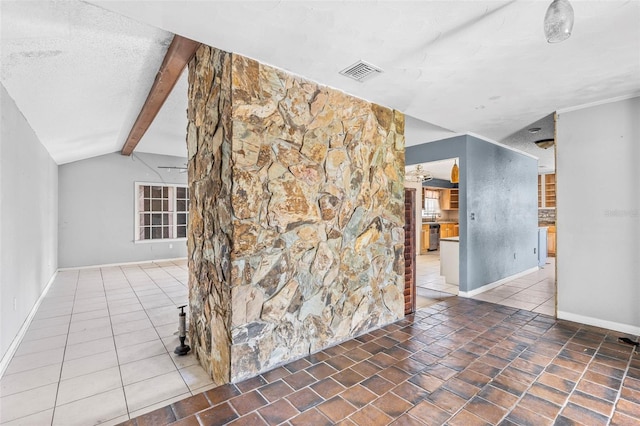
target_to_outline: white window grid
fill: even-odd
[[[189,193],[187,185],[172,184],[148,183],[135,182],[135,189],[136,198],[135,203],[135,241],[151,241],[182,240],[186,239],[188,222],[189,206]]]

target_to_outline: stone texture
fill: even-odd
[[[190,182],[193,194],[190,244],[193,331],[199,359],[214,366],[228,361],[228,380],[238,381],[403,317],[404,256],[404,116],[400,113],[286,73],[241,56],[203,47],[190,65],[189,146]],[[206,368],[221,377],[221,369]],[[206,268],[194,262],[206,259]]]
[[[231,238],[232,234],[231,181],[224,178],[229,172],[229,160],[231,152],[231,54],[202,46],[189,66],[189,91],[187,148],[189,157],[188,172],[191,201],[190,218],[190,231],[188,237],[189,293],[190,322],[189,329],[189,340],[194,353],[216,384],[223,384],[231,379],[231,288],[229,280],[231,273]]]

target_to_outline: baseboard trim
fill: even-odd
[[[0,378],[3,377],[5,371],[13,357],[18,347],[22,341],[38,309],[56,278],[59,270],[56,270],[51,277],[30,311],[29,315],[28,315],[18,333],[13,340],[8,349],[0,361]]]
[[[560,319],[579,323],[621,332],[636,336],[640,336],[640,327],[606,320],[572,313],[558,310],[557,313],[557,318]]]
[[[489,283],[479,288],[472,290],[468,292],[459,291],[458,296],[462,297],[469,298],[490,290],[499,286],[507,282],[521,277],[537,271],[541,268],[537,266],[521,272],[491,283]]]
[[[58,268],[58,271],[67,271],[85,269],[90,269],[110,267],[124,266],[128,265],[143,264],[147,264],[151,263],[172,261],[183,260],[188,259],[185,257],[179,257],[177,258],[170,258],[162,259],[146,260],[127,262],[116,263],[104,264],[92,265],[84,266],[70,267]]]

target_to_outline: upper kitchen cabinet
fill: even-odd
[[[545,174],[543,175],[538,175],[538,208],[556,208],[556,189],[555,174]]]
[[[459,210],[459,189],[443,189],[440,202],[440,206],[442,210]]]

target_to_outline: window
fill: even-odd
[[[440,212],[439,197],[439,192],[436,190],[431,190],[425,189],[424,192],[425,196],[424,203],[424,209],[427,214],[435,214]]]
[[[189,192],[187,186],[148,184],[136,184],[136,241],[170,239],[186,238],[189,206]]]

